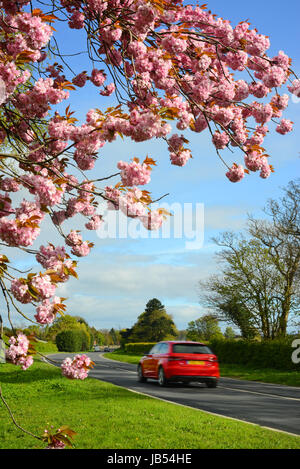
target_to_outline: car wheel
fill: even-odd
[[[160,386],[166,386],[167,384],[168,383],[166,378],[165,375],[164,371],[162,367],[160,367],[158,373],[158,382]]]
[[[142,367],[140,364],[138,367],[138,381],[141,382],[146,382],[147,380],[148,379],[144,377]]]
[[[210,388],[216,388],[218,384],[218,380],[216,379],[211,379],[211,380],[206,382],[207,387]]]

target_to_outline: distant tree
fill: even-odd
[[[91,339],[91,346],[96,345],[94,344],[98,344],[98,342],[97,338],[98,332],[96,328],[94,327],[88,327],[88,331],[90,335]]]
[[[103,345],[112,345],[114,344],[113,339],[111,335],[109,330],[107,329],[101,329],[100,332],[102,333],[103,337]]]
[[[222,338],[223,336],[220,328],[218,323],[218,319],[214,315],[208,314],[188,323],[187,333],[186,336],[188,340],[198,341],[201,340],[209,341],[215,338]]]
[[[232,288],[230,284],[227,284],[221,276],[213,275],[206,281],[202,281],[200,285],[203,293],[201,291],[201,303],[213,309],[218,312],[218,317],[225,321],[232,323],[238,327],[243,338],[248,339],[254,338],[257,333],[257,325],[255,322],[251,309],[247,307],[243,300],[242,296],[237,289]]]
[[[87,321],[85,321],[87,320],[79,316],[74,316],[74,317],[77,321],[78,322],[81,324],[86,324],[84,325],[88,328],[91,326],[89,326]]]
[[[231,340],[229,339],[234,339],[236,335],[232,327],[228,326],[227,328],[226,326],[226,329],[224,333],[224,336],[225,338]]]
[[[156,310],[164,310],[165,308],[165,307],[158,299],[154,298],[150,300],[149,300],[146,305],[145,310],[146,313],[150,313]]]
[[[173,321],[172,316],[168,314],[159,300],[153,299],[147,303],[145,311],[139,316],[137,321],[134,325],[131,333],[128,338],[128,342],[152,342],[174,338],[179,334]],[[158,305],[160,309],[153,309]]]
[[[46,328],[41,326],[35,325],[31,325],[21,331],[26,335],[33,335],[38,339],[43,340],[47,340],[47,332]]]
[[[132,332],[132,328],[127,328],[119,331],[120,333],[120,344],[122,348],[126,345],[125,344],[129,342],[129,338]]]
[[[185,330],[179,330],[178,333],[177,339],[180,340],[186,340],[187,331]]]
[[[52,326],[48,328],[46,336],[48,340],[55,341],[56,335],[60,332],[64,330],[71,330],[77,329],[82,330],[87,333],[90,338],[89,329],[87,325],[86,327],[86,321],[79,321],[77,316],[77,318],[73,316],[65,314],[65,315],[58,318],[54,321]]]
[[[119,345],[120,343],[121,336],[119,331],[118,331],[113,328],[109,332],[112,339],[114,345]]]
[[[100,331],[97,331],[95,338],[97,345],[105,345],[105,338],[104,334]]]

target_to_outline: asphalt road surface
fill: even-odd
[[[137,381],[136,365],[119,362],[105,358],[98,352],[93,352],[87,355],[96,363],[88,376],[123,387],[130,390],[143,393],[150,396],[217,414],[253,423],[265,427],[300,435],[300,388],[240,380],[228,378],[221,378],[218,387],[214,389],[207,388],[204,384],[192,383],[188,385],[178,384],[172,384],[161,388],[155,380],[149,380],[145,384]],[[50,358],[60,362],[66,357],[76,354],[65,354],[49,355]]]

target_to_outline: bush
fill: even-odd
[[[280,340],[264,341],[260,342],[247,340],[212,340],[209,345],[210,347],[217,356],[221,364],[236,364],[247,365],[262,368],[271,368],[283,370],[300,370],[299,364],[293,363],[291,357],[294,350],[292,347],[292,342],[295,338],[285,338]]]
[[[83,330],[80,330],[81,340],[81,347],[80,351],[87,351],[91,349],[91,337],[89,333]]]
[[[145,342],[143,343],[129,343],[125,344],[124,349],[125,347],[125,352],[138,355],[141,355],[149,352],[150,350],[157,342]]]
[[[84,348],[86,345],[86,339],[84,331],[77,329],[73,329],[69,330],[64,330],[57,334],[56,339],[56,344],[59,351],[72,352],[78,352],[84,350],[86,350],[90,347]],[[89,345],[89,339],[88,342]]]

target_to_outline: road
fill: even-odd
[[[300,388],[227,378],[221,378],[218,387],[214,389],[209,389],[203,384],[192,383],[188,385],[178,384],[173,384],[161,388],[156,381],[150,380],[146,383],[139,383],[137,380],[136,365],[119,362],[105,358],[98,352],[87,353],[96,364],[88,376],[123,387],[130,390],[183,405],[210,412],[216,414],[249,422],[265,427],[300,435]],[[76,354],[61,354],[49,355],[51,359],[60,362],[67,356],[71,356]]]

